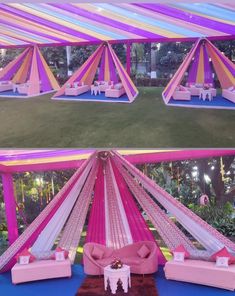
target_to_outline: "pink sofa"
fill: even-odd
[[[232,101],[234,104],[235,102],[235,91],[232,91],[228,89],[223,89],[222,92],[222,96],[226,99]]]
[[[0,92],[2,92],[6,91],[11,90],[13,89],[13,85],[11,81],[0,81]]]
[[[35,261],[31,263],[22,265],[23,264],[16,263],[13,267],[11,271],[12,281],[12,283],[16,284],[26,282],[34,281],[39,280],[56,278],[65,277],[71,277],[71,264],[69,259],[67,259],[63,261],[49,260],[43,260]]]
[[[167,279],[186,282],[204,285],[231,290],[235,290],[235,265],[230,265],[228,268],[216,267],[215,262],[211,262],[207,261],[186,259],[184,262],[177,262],[172,260],[167,262],[164,267],[165,275]]]
[[[150,274],[156,272],[158,269],[158,265],[157,248],[155,243],[151,241],[142,241],[140,242],[134,243],[126,246],[120,249],[114,250],[113,248],[109,248],[102,245],[93,243],[89,243],[85,244],[84,249],[83,257],[84,267],[84,273],[91,275],[98,275],[103,274],[104,267],[110,264],[116,258],[120,259],[123,263],[130,266],[131,273],[140,274]],[[141,258],[136,252],[144,245],[149,249],[150,253],[146,258]],[[95,246],[101,249],[104,253],[101,259],[94,259],[92,256],[92,252]]]
[[[86,92],[90,90],[90,87],[87,85],[80,85],[82,86],[70,87],[71,88],[66,87],[65,91],[65,95],[72,96],[77,96]]]
[[[118,98],[124,94],[126,93],[126,92],[123,86],[119,83],[115,85],[111,87],[111,86],[105,90],[105,96],[108,97],[114,98]]]

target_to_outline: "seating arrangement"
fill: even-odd
[[[235,102],[235,87],[231,87],[227,89],[223,89],[222,92],[222,96],[226,99],[232,101],[234,104]]]
[[[175,100],[179,100],[190,101],[191,99],[191,95],[190,91],[188,91],[186,87],[180,86],[178,87],[177,87],[173,94],[173,99]]]
[[[200,284],[230,290],[232,291],[235,290],[235,264],[231,265],[226,268],[217,267],[215,262],[210,262],[208,261],[187,259],[183,262],[177,262],[172,260],[167,262],[164,268],[165,276],[167,279]]]
[[[72,96],[77,96],[81,94],[85,93],[90,90],[90,87],[88,85],[84,85],[84,83],[83,82],[79,83],[81,82],[76,82],[72,84],[67,83],[69,84],[66,85],[65,91],[65,95]]]
[[[116,84],[112,86],[111,86],[105,90],[105,96],[107,97],[114,98],[118,98],[126,93],[126,92],[122,84],[120,83],[118,83]]]
[[[11,90],[13,89],[13,85],[11,81],[0,81],[0,92],[2,92],[6,91]]]
[[[85,273],[91,275],[100,275],[104,273],[104,267],[110,264],[116,258],[120,259],[126,265],[130,266],[131,273],[140,274],[150,274],[156,272],[158,269],[158,261],[157,250],[155,242],[149,241],[143,241],[131,244],[119,249],[115,250],[111,248],[98,244],[94,243],[89,243],[85,244],[83,256],[84,268]]]
[[[28,81],[25,83],[17,85],[17,89],[14,90],[17,90],[19,94],[24,94],[28,95],[29,89],[30,86],[32,85],[31,82]],[[34,85],[37,90],[38,88],[38,84],[40,85],[41,88],[41,84],[40,80],[37,85],[36,83],[36,85]],[[40,91],[39,92],[40,94]]]
[[[11,271],[12,281],[12,283],[16,284],[20,283],[33,281],[47,279],[66,277],[71,277],[71,264],[69,259],[67,259],[62,261],[50,260],[39,260],[32,262],[29,264],[22,264],[16,263],[13,267]]]
[[[200,94],[200,90],[204,87],[208,87],[208,88],[212,95],[212,97],[215,97],[217,93],[216,89],[214,87],[213,89],[213,84],[194,84],[186,83],[186,87],[189,92],[190,90],[191,96],[199,96]]]

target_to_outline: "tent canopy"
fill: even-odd
[[[180,84],[184,77],[186,71],[189,69],[188,82],[191,83],[209,83],[213,82],[212,70],[210,60],[212,64],[218,78],[220,82],[222,88],[228,88],[235,85],[235,64],[231,61],[214,46],[209,40],[205,39],[199,39],[192,48],[177,71],[168,84],[163,92],[163,98],[166,104],[168,103],[172,96],[177,86]],[[191,67],[189,67],[191,63]]]
[[[109,44],[103,43],[105,44],[100,45],[97,49],[87,60],[69,79],[53,97],[57,97],[63,95],[67,86],[67,84],[71,84],[75,82],[84,82],[84,84],[90,86],[93,82],[95,76],[99,65],[100,65],[99,70],[99,79],[108,81],[112,81],[114,83],[118,82],[117,74],[118,74],[129,100],[130,103],[135,99],[138,94],[138,91],[115,53],[112,48]]]
[[[30,82],[29,91],[29,95],[39,94],[41,90],[43,92],[47,92],[53,90],[58,90],[59,86],[57,82],[45,60],[37,46],[35,45],[34,47],[30,47],[26,49],[15,59],[6,66],[0,73],[0,81],[6,81],[10,80],[14,83],[19,84],[25,83],[29,81]]]
[[[103,41],[116,42],[127,42],[131,41],[139,42],[154,41],[159,42],[175,40],[194,40],[198,38],[205,37],[213,39],[233,39],[235,36],[235,6],[228,1],[221,3],[182,3],[175,0],[173,4],[151,3],[119,3],[115,4],[107,3],[95,3],[90,3],[14,3],[0,4],[0,48],[29,46],[31,44],[39,44],[43,46],[54,45],[85,44],[96,44]]]
[[[65,149],[67,150],[59,149],[52,149],[46,150],[44,149],[40,150],[29,149],[25,150],[0,150],[0,172],[9,172],[13,173],[16,172],[35,171],[58,170],[74,168],[78,168],[96,149]],[[211,157],[230,155],[235,155],[235,149],[204,149],[196,150],[178,149],[164,150],[134,149],[121,149],[117,151],[127,159],[130,163],[134,164],[155,163],[163,161],[172,161],[188,159],[193,159]]]

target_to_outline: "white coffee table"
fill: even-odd
[[[123,267],[119,269],[112,269],[110,265],[109,265],[104,268],[104,286],[106,291],[109,283],[112,294],[115,294],[117,290],[119,279],[122,284],[122,287],[125,293],[129,292],[128,291],[128,283],[130,288],[131,286],[130,268],[131,267],[127,265],[123,265]]]
[[[93,95],[97,96],[96,95],[101,93],[100,86],[98,85],[91,85],[91,95],[95,94]]]
[[[208,98],[209,101],[212,101],[213,96],[212,95],[212,91],[209,89],[202,89],[201,87],[199,94],[199,99],[203,98],[201,99],[204,101]]]

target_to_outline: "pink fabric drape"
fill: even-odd
[[[104,178],[102,161],[99,161],[99,165],[95,187],[94,192],[94,196],[90,213],[88,221],[88,226],[87,231],[86,242],[93,242],[105,245],[106,243],[105,231],[105,227],[104,198]]]

